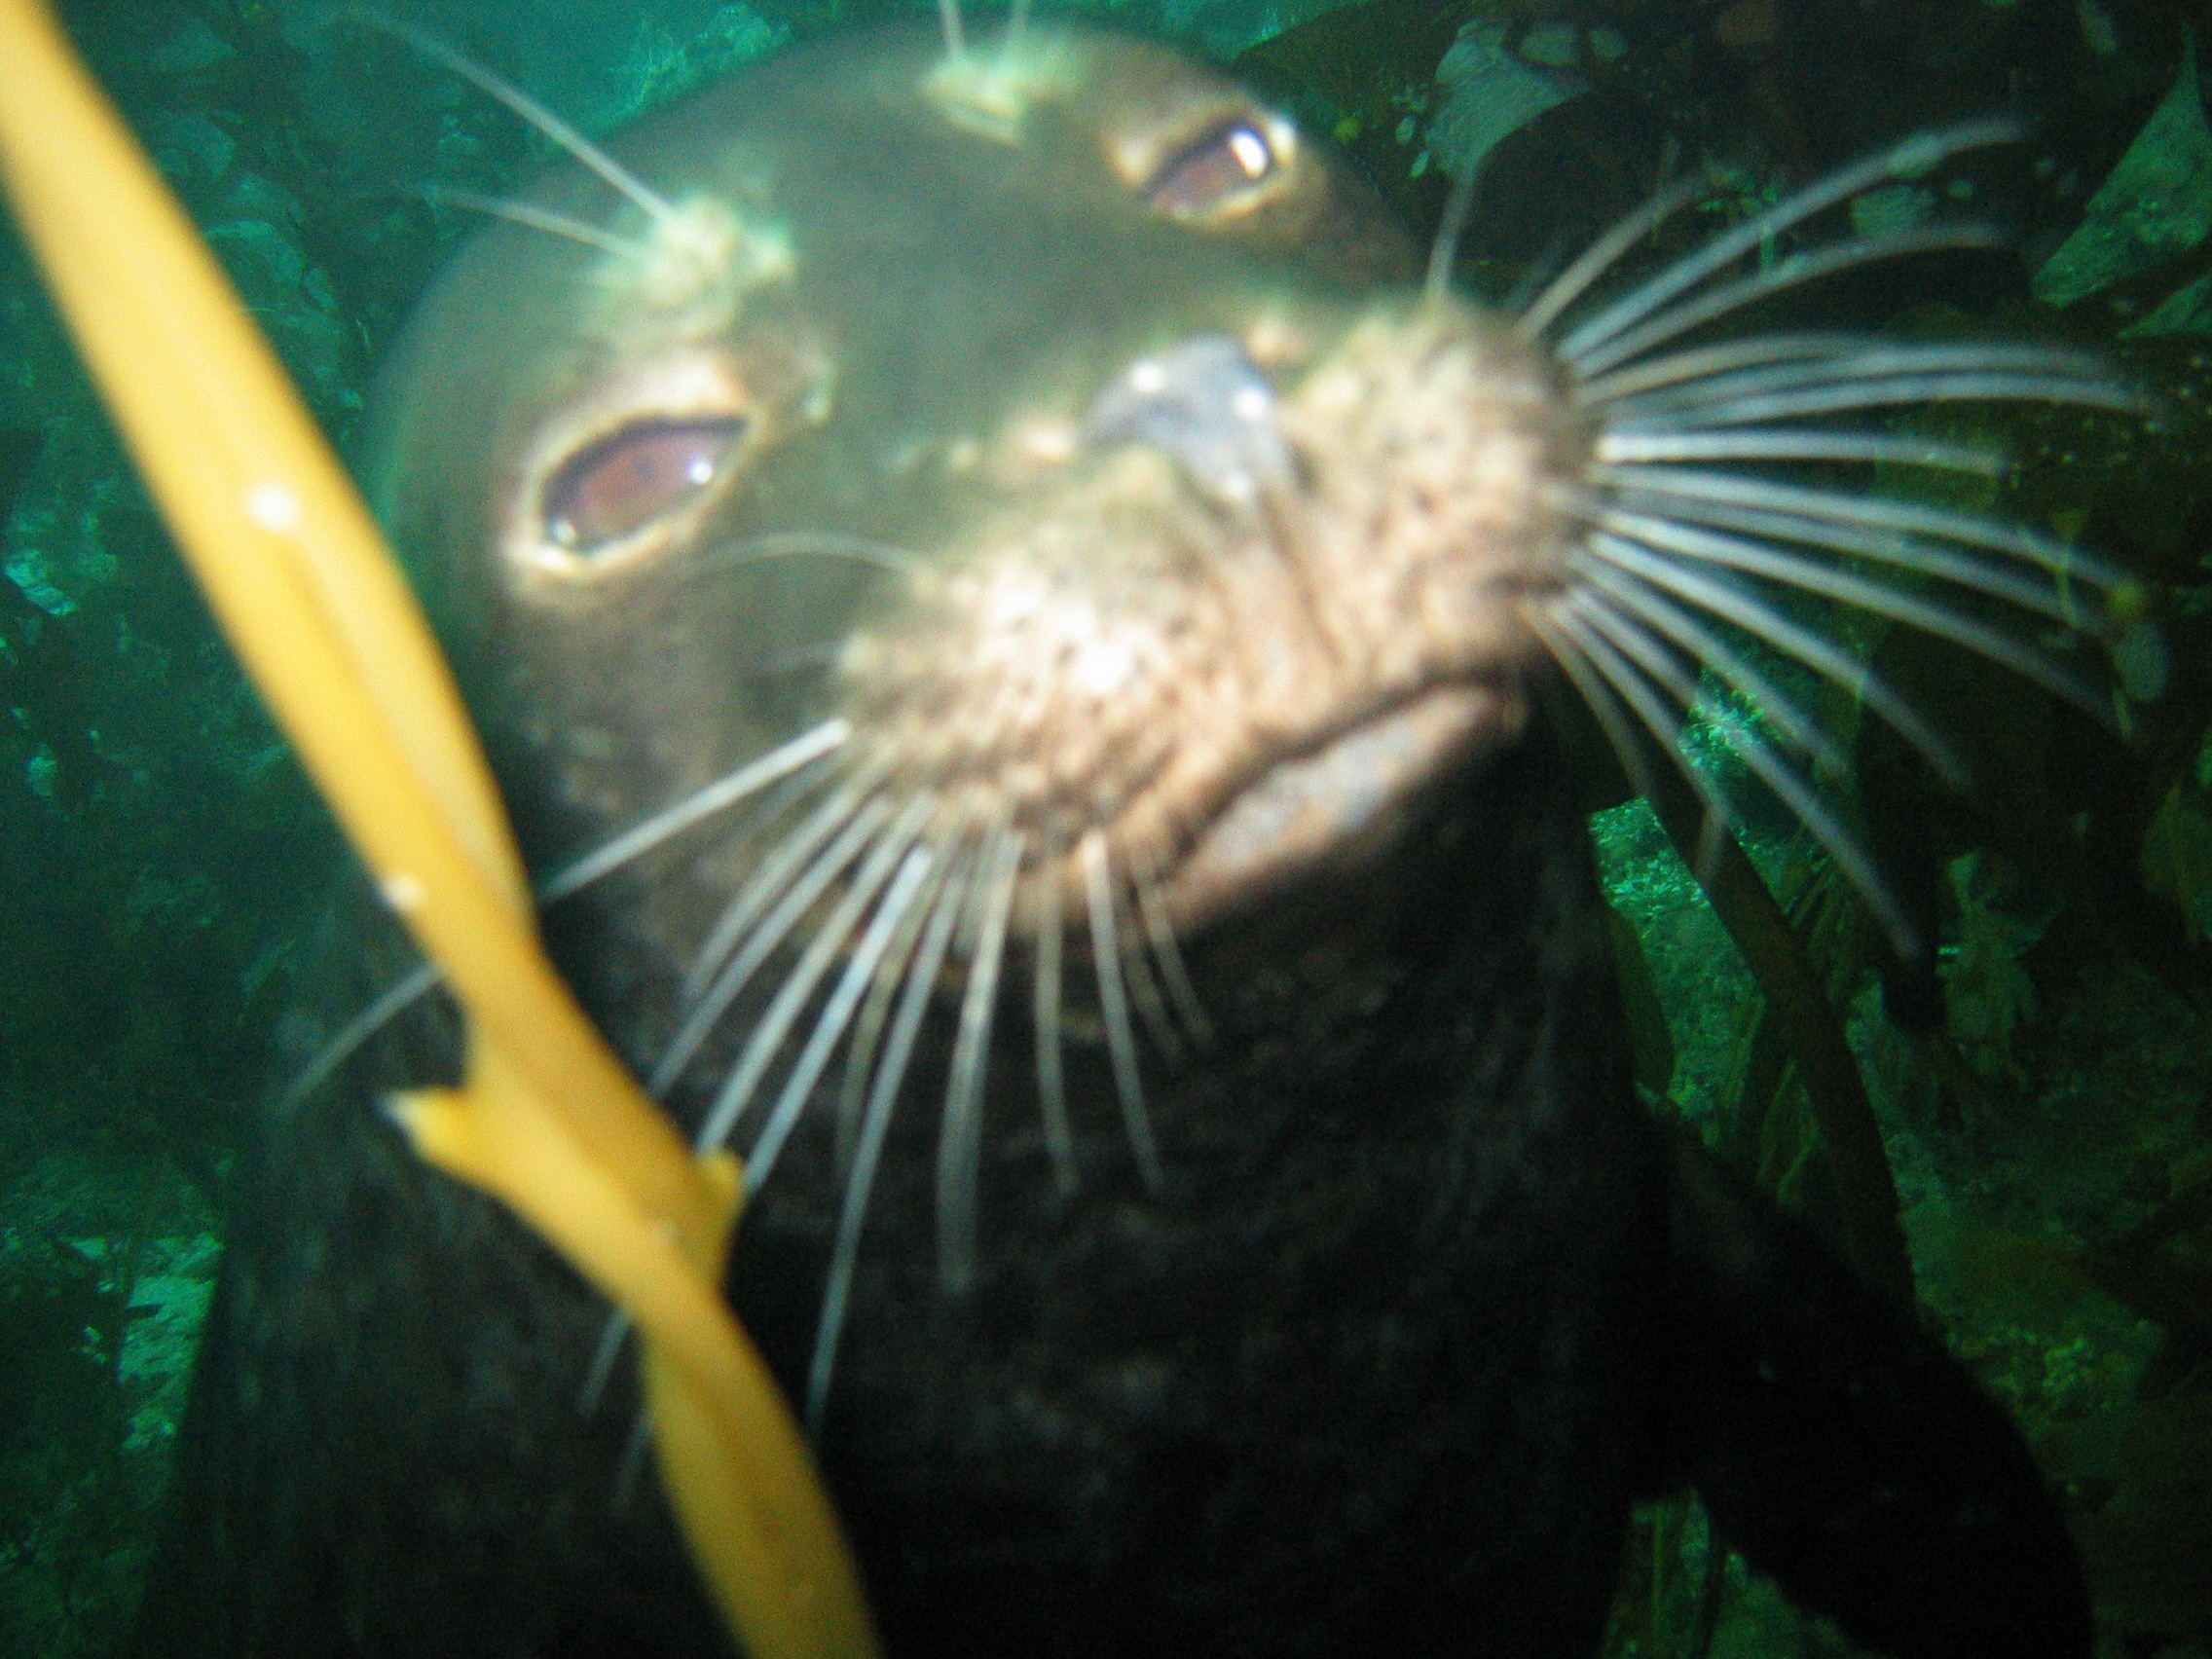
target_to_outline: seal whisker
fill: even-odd
[[[1889,585],[1764,543],[1662,517],[1606,507],[1592,520],[1597,527],[1652,549],[1705,564],[1741,571],[1799,591],[1834,599],[1952,642],[2009,669],[2095,717],[2105,718],[2095,689],[2086,681],[2009,633],[1954,609]]]
[[[1682,349],[1578,380],[1568,390],[1568,400],[1574,407],[1610,406],[1641,394],[1736,372],[1780,363],[1839,358],[1870,344],[1865,336],[1843,333],[1782,332],[1761,334]]]
[[[975,868],[974,859],[956,851],[945,860],[941,884],[937,888],[870,1090],[851,1170],[847,1175],[809,1370],[803,1419],[810,1434],[820,1434],[837,1343],[846,1311],[866,1214],[893,1111],[912,1055],[915,1040],[947,953]]]
[[[1547,636],[1547,643],[1587,697],[1595,686],[1601,692],[1592,709],[1613,708],[1612,718],[1600,719],[1633,782],[1647,799],[1658,799],[1656,779],[1643,759],[1644,746],[1636,735],[1638,725],[1649,733],[1704,805],[1704,817],[1697,855],[1690,861],[1701,883],[1708,879],[1721,837],[1735,820],[1733,810],[1711,777],[1684,752],[1680,740],[1680,721],[1649,684],[1577,610],[1570,592],[1548,603],[1543,612],[1573,648],[1563,654]],[[1577,674],[1573,665],[1579,661],[1584,672]]]
[[[443,971],[435,962],[424,961],[377,996],[331,1038],[291,1080],[278,1098],[278,1111],[286,1114],[306,1100],[366,1042],[443,980]]]
[[[1777,726],[1791,745],[1821,766],[1840,771],[1848,764],[1831,740],[1787,692],[1772,682],[1727,642],[1702,625],[1682,607],[1641,580],[1595,558],[1577,559],[1577,574],[1583,583],[1603,589],[1615,608],[1633,611],[1642,626],[1654,629],[1735,688]]]
[[[650,251],[647,245],[572,217],[524,201],[504,199],[463,188],[431,183],[418,187],[418,194],[429,203],[446,204],[491,216],[527,228],[547,233],[597,250],[634,259],[647,257]]]
[[[1095,829],[1087,831],[1079,844],[1101,1013],[1126,1136],[1146,1189],[1157,1193],[1164,1186],[1164,1177],[1145,1103],[1122,970],[1123,953],[1118,942],[1109,857],[1103,832]]]
[[[1171,1066],[1181,1065],[1186,1047],[1170,1016],[1152,969],[1144,932],[1130,914],[1123,894],[1124,884],[1117,884],[1114,900],[1117,932],[1121,944],[1121,965],[1132,1007],[1162,1059]]]
[[[1668,428],[1610,427],[1599,435],[1592,458],[1600,465],[1627,465],[1658,462],[1745,460],[1816,462],[1861,462],[1923,467],[1993,478],[2003,477],[2009,463],[2000,451],[1885,433],[1842,431],[1819,427],[1746,426],[1683,431]]]
[[[1558,356],[1570,363],[1583,364],[1604,345],[1654,315],[1661,308],[1753,249],[1851,197],[1886,181],[1918,177],[1956,155],[2019,139],[2026,128],[2018,118],[2003,115],[1972,120],[1916,135],[1814,181],[1650,276],[1568,330],[1558,344]],[[1882,239],[1858,239],[1862,249]],[[1669,212],[1687,204],[1687,196]]]
[[[768,784],[802,768],[844,742],[850,727],[834,719],[669,806],[538,882],[535,894],[540,905],[559,903],[699,821],[739,802]],[[278,1110],[291,1110],[318,1088],[365,1043],[444,979],[441,968],[424,961],[377,996],[321,1048],[279,1095]]]
[[[835,1168],[840,1176],[849,1176],[857,1150],[868,1081],[877,1057],[891,1011],[919,934],[944,877],[945,858],[935,851],[924,888],[900,918],[890,943],[875,972],[849,1043],[836,1110]]]
[[[398,38],[412,49],[486,92],[656,220],[664,224],[679,218],[677,208],[558,115],[517,88],[412,23],[367,7],[349,7],[344,16]]]
[[[587,1418],[597,1414],[631,1328],[627,1312],[615,1308],[608,1315],[579,1386],[576,1408],[579,1417]]]
[[[1058,1194],[1065,1199],[1076,1192],[1078,1176],[1065,1093],[1061,1003],[1064,931],[1057,862],[1040,868],[1035,879],[1036,936],[1033,993],[1035,1061],[1042,1125]]]
[[[979,859],[972,907],[977,918],[977,934],[970,964],[947,1083],[939,1145],[937,1179],[939,1272],[945,1292],[958,1295],[972,1286],[976,1269],[976,1236],[982,1101],[989,1038],[994,1019],[1009,917],[1024,838],[1002,820],[987,832]]]
[[[702,553],[701,564],[706,567],[746,564],[783,558],[813,556],[836,558],[871,565],[894,573],[909,574],[922,564],[914,553],[897,545],[855,535],[825,531],[763,533],[733,539]]]
[[[1803,353],[1770,361],[1656,382],[1638,387],[1605,386],[1608,381],[1633,379],[1633,371],[1601,377],[1583,388],[1586,400],[1631,419],[1647,411],[1685,412],[1769,391],[1797,389],[1829,383],[1872,382],[1890,378],[1960,373],[1992,378],[2018,376],[2025,385],[2073,385],[2093,392],[2115,387],[2109,367],[2096,360],[2061,348],[1971,342],[1955,345],[1908,344],[1858,341],[1849,350],[1819,354]]]
[[[1707,178],[1691,172],[1660,190],[1604,233],[1570,263],[1515,320],[1514,331],[1524,342],[1539,340],[1567,309],[1623,258],[1631,247],[1685,207],[1711,191]]]
[[[866,990],[869,987],[893,936],[923,886],[933,861],[928,846],[908,845],[895,877],[832,992],[816,1018],[815,1027],[794,1065],[747,1161],[749,1180],[756,1186],[765,1182],[786,1140],[812,1094]],[[842,942],[833,920],[821,937]],[[855,887],[856,896],[867,891],[866,873]],[[887,847],[898,843],[895,835],[887,838]]]
[[[2002,247],[2006,242],[2005,234],[1993,226],[1965,222],[1936,225],[1875,236],[1854,238],[1785,257],[1768,268],[1723,283],[1703,294],[1663,308],[1637,324],[1581,350],[1562,352],[1562,360],[1578,375],[1595,376],[1704,324],[1757,304],[1788,290],[1857,267],[1926,253]]]
[[[1631,468],[1600,480],[1616,484],[1615,502],[1676,521],[1745,533],[1765,541],[1820,547],[1901,568],[1999,599],[2061,622],[2101,634],[2111,625],[2105,616],[2083,614],[2083,596],[2063,590],[2053,572],[2065,571],[2092,595],[2110,584],[2111,571],[2066,571],[2065,545],[2009,526],[1871,498],[1856,498],[1716,474],[1700,477],[1653,468]],[[1998,562],[1957,551],[1913,530],[1919,529],[2032,562],[2042,581]]]
[[[867,852],[859,869],[776,988],[776,992],[746,1032],[746,1039],[691,1140],[698,1153],[714,1153],[726,1143],[810,998],[836,957],[848,944],[903,856],[918,837],[931,803],[922,795],[885,829],[885,814],[862,817],[853,827],[864,831],[856,840]],[[746,1158],[746,1191],[755,1194],[772,1166],[789,1125],[769,1122]]]
[[[1157,873],[1149,862],[1132,862],[1132,885],[1139,912],[1158,970],[1192,1043],[1202,1049],[1210,1045],[1213,1033],[1210,1021],[1191,980],[1160,892]]]
[[[947,60],[961,58],[965,54],[964,30],[960,0],[938,0],[938,9],[945,55]]]
[[[1659,799],[1657,779],[1649,764],[1648,748],[1638,738],[1632,717],[1560,615],[1565,600],[1555,596],[1542,603],[1524,608],[1527,622],[1550,657],[1568,678],[1580,706],[1596,719],[1610,749],[1620,762],[1636,794],[1648,801]]]
[[[681,1024],[648,1082],[648,1092],[658,1096],[667,1090],[753,976],[828,886],[875,838],[891,809],[878,797],[871,797],[852,819],[840,835],[783,896],[782,900],[715,978]]]
[[[731,807],[830,754],[849,739],[852,729],[842,719],[832,719],[729,772],[661,810],[557,871],[538,887],[539,902],[551,903],[565,898],[704,819]]]
[[[1440,298],[1448,291],[1458,245],[1474,205],[1480,173],[1472,171],[1455,181],[1432,242],[1421,290],[1424,298],[1432,301]]]
[[[839,951],[843,950],[903,856],[919,836],[935,801],[925,795],[916,798],[884,830],[881,815],[855,821],[867,852],[857,874],[778,987],[773,998],[747,1034],[745,1044],[694,1136],[695,1149],[703,1153],[721,1149],[751,1101],[797,1017]],[[757,1191],[771,1167],[788,1126],[770,1122],[747,1157],[747,1190]]]
[[[1718,573],[1693,570],[1644,545],[1601,533],[1590,537],[1584,552],[1609,566],[1627,571],[1758,639],[1856,695],[1905,739],[1953,789],[1969,781],[1968,769],[1952,748],[1887,681],[1823,635],[1792,620],[1757,593]]]
[[[1753,727],[1705,695],[1693,678],[1631,617],[1625,616],[1606,600],[1585,588],[1568,595],[1567,604],[1620,654],[1630,672],[1639,671],[1683,713],[1698,712],[1828,854],[1875,914],[1900,954],[1912,954],[1917,938],[1862,845],[1802,775],[1787,764]],[[1668,745],[1682,765],[1692,765],[1683,750],[1678,722]]]
[[[559,903],[699,821],[739,802],[765,786],[813,762],[845,741],[850,729],[842,719],[832,719],[704,787],[571,863],[537,884],[535,895],[541,905]],[[422,962],[372,1000],[312,1057],[278,1096],[278,1110],[287,1112],[311,1095],[368,1040],[443,980],[443,971],[433,962]]]
[[[1981,374],[1959,371],[1820,384],[1720,402],[1668,416],[1671,427],[1743,425],[1870,409],[1963,401],[2053,402],[2133,415],[2143,411],[2142,395],[2123,385],[2012,373]]]
[[[685,973],[681,994],[685,1005],[697,1001],[703,987],[741,945],[754,922],[776,899],[789,893],[794,876],[823,844],[848,824],[879,774],[854,780],[823,801],[810,816],[789,831],[721,912]]]

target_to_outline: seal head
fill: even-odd
[[[831,713],[853,721],[855,760],[937,800],[940,835],[1004,824],[1024,839],[1024,877],[1050,881],[1092,830],[1159,877],[1183,928],[1302,867],[1453,756],[1513,737],[1527,718],[1521,591],[1559,582],[1566,521],[1549,486],[1577,475],[1588,449],[1543,360],[1472,306],[1408,294],[1406,247],[1367,191],[1240,89],[1151,49],[1094,36],[1034,35],[1008,55],[941,62],[926,42],[776,64],[654,124],[624,154],[672,206],[615,252],[497,232],[446,280],[387,380],[382,494],[402,544],[420,549],[485,689],[478,699],[551,809],[618,824]],[[545,204],[575,215],[602,210],[590,184],[570,184]],[[1349,774],[1393,780],[1354,800]],[[495,548],[490,562],[441,557],[455,547]]]

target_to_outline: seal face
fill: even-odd
[[[1803,1380],[1783,1417],[1844,1422],[1835,1462],[1947,1518],[1883,1536],[1915,1563],[1998,1554],[2036,1584],[1976,1598],[2013,1651],[2073,1653],[2067,1552],[2015,1439],[1909,1324],[1818,1266],[1820,1318],[1860,1345],[1826,1369],[1827,1338],[1704,1289],[1800,1241],[1699,1164],[1684,1179],[1634,1099],[1604,925],[1573,793],[1530,705],[1539,651],[1594,669],[1625,698],[1704,637],[1632,567],[1652,548],[1725,553],[1733,530],[1831,549],[1873,536],[1875,508],[1662,469],[1699,455],[1896,461],[1883,441],[1758,427],[1758,395],[1882,400],[1881,374],[1834,336],[1648,360],[1676,313],[1660,292],[1554,362],[1512,324],[1413,282],[1415,261],[1367,190],[1235,84],[1163,52],[1100,36],[1043,33],[969,55],[898,35],[797,53],[660,116],[618,147],[630,204],[596,177],[556,177],[469,250],[422,308],[377,396],[372,486],[454,651],[551,911],[551,941],[596,1017],[701,1144],[738,1146],[752,1186],[730,1294],[808,1422],[895,1652],[1583,1653],[1599,1641],[1633,1490],[1688,1471],[1731,1493],[1762,1548],[1768,1464],[1733,1464],[1714,1399]],[[659,1510],[608,1511],[623,1431],[573,1410],[600,1312],[568,1273],[489,1205],[415,1166],[369,1106],[406,1068],[408,1034],[270,1125],[213,1321],[174,1555],[159,1651],[692,1654],[717,1643]],[[1866,1575],[1821,1545],[1789,1582],[1883,1640],[1916,1622],[1830,1593]],[[1858,1382],[1904,1354],[1945,1406],[1917,1417]],[[1672,587],[1774,639],[1778,615],[1676,575]],[[2046,356],[2014,369],[2023,387],[2090,386]],[[1677,1354],[1675,1305],[1696,1309],[1703,1369]],[[1988,546],[1966,522],[1922,514],[1909,533]],[[1031,1021],[999,1017],[1023,980]]]
[[[1553,486],[1579,475],[1589,448],[1543,359],[1472,306],[1407,295],[1403,244],[1364,190],[1240,90],[1152,49],[1101,38],[1038,35],[1008,54],[944,61],[925,43],[756,74],[649,129],[627,154],[672,206],[615,252],[497,233],[434,299],[386,405],[387,505],[404,543],[497,548],[449,606],[507,679],[494,707],[534,711],[533,776],[547,800],[609,824],[701,784],[793,731],[792,704],[852,723],[851,764],[932,799],[933,837],[1019,836],[1023,884],[1079,891],[1075,850],[1091,831],[1158,881],[1166,912],[1186,930],[1329,850],[1338,790],[1310,785],[1346,741],[1388,797],[1521,729],[1530,639],[1516,599],[1560,581],[1567,522]],[[667,681],[670,632],[722,667],[655,708],[647,759],[598,693],[645,676]],[[1255,815],[1299,821],[1297,847],[1263,847]],[[701,608],[740,619],[709,639]],[[765,697],[731,675],[780,675]]]

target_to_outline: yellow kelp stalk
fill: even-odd
[[[538,948],[527,884],[483,756],[432,637],[356,495],[217,266],[37,0],[0,0],[0,173],[27,240],[136,461],[228,636],[388,900],[443,972],[468,1017],[466,1083],[404,1096],[399,1115],[422,1157],[507,1202],[630,1316],[643,1338],[645,1388],[661,1473],[701,1569],[730,1627],[755,1659],[864,1659],[876,1651],[857,1574],[793,1419],[716,1290],[742,1186],[733,1158],[695,1161],[592,1028]]]

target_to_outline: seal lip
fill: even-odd
[[[1353,864],[1395,839],[1428,788],[1475,754],[1500,746],[1519,734],[1526,721],[1526,699],[1506,684],[1460,682],[1426,688],[1272,763],[1225,802],[1181,860],[1164,873],[1163,892],[1178,928],[1191,928],[1315,869]]]

